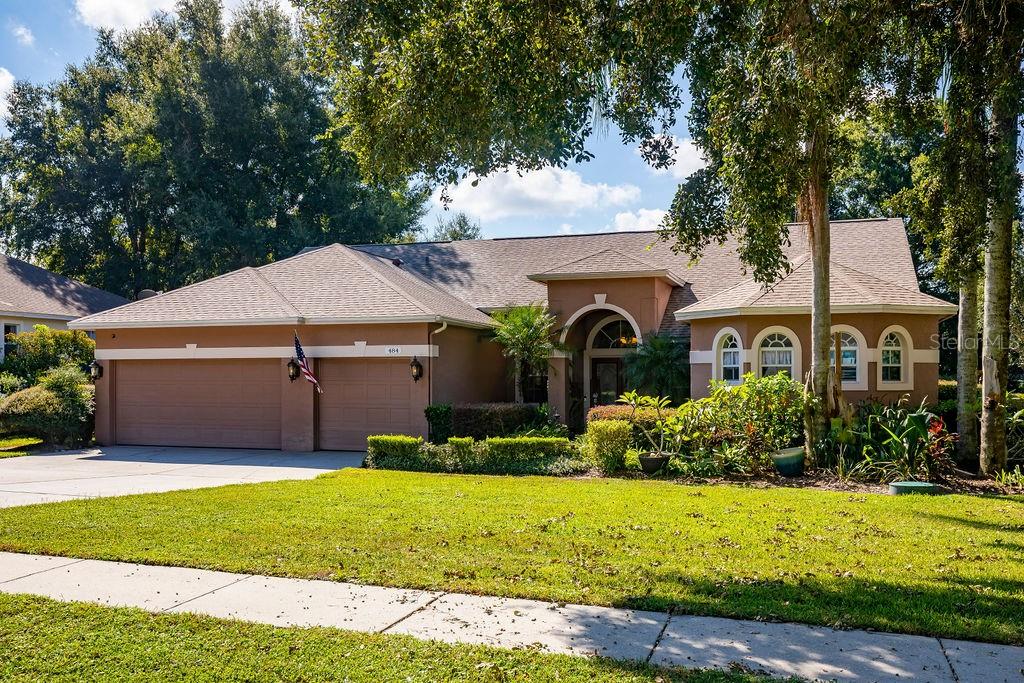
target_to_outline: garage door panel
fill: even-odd
[[[222,447],[280,448],[281,393],[280,362],[269,359],[247,359],[243,360],[196,360],[122,361],[118,363],[116,377],[116,423],[117,442],[125,444]]]
[[[382,433],[415,433],[412,423],[414,412],[411,408],[413,394],[407,360],[393,359],[326,359],[319,361],[320,377],[325,392],[319,396],[319,446],[324,449],[353,450],[365,450],[367,436]]]

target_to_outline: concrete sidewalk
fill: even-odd
[[[255,576],[202,570],[0,552],[0,592],[34,594],[62,600],[144,608],[152,612],[186,612],[282,626],[326,626],[366,632],[397,633],[455,643],[477,643],[505,647],[541,646],[547,651],[583,655],[598,654],[614,658],[644,660],[661,665],[725,669],[734,664],[775,675],[839,681],[925,681],[971,683],[1024,682],[1024,648],[922,637],[861,631],[844,631],[794,624],[669,615],[663,613],[369,586],[334,582]]]

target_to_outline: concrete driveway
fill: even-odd
[[[238,483],[250,483],[292,479],[311,479],[322,473],[346,467],[360,467],[364,454],[360,452],[332,452],[298,453],[260,450],[118,446],[0,459],[0,508],[75,499],[202,488]]]

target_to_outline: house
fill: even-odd
[[[8,335],[29,330],[36,325],[43,325],[57,329],[65,329],[69,322],[78,318],[125,304],[127,299],[62,276],[13,257],[0,254],[0,321],[2,325],[4,341]],[[0,350],[0,361],[6,353],[9,345],[5,343]]]
[[[72,322],[74,328],[95,330],[102,376],[97,382],[97,439],[102,443],[259,447],[294,449],[363,449],[367,434],[383,432],[426,433],[424,409],[428,404],[507,400],[509,388],[505,362],[489,334],[493,309],[545,300],[558,320],[561,340],[572,350],[553,357],[548,378],[532,387],[533,399],[546,399],[569,422],[578,422],[588,406],[614,401],[623,388],[622,358],[652,333],[671,334],[690,342],[693,397],[704,395],[711,377],[737,383],[743,373],[787,372],[799,378],[810,365],[810,270],[801,226],[791,226],[790,273],[766,292],[745,274],[732,243],[710,247],[701,262],[691,265],[651,232],[639,232],[390,245],[324,246],[257,268],[247,268]],[[920,293],[903,224],[899,218],[832,222],[832,287],[834,328],[840,339],[844,387],[849,398],[935,397],[938,387],[938,322],[956,312],[956,306]],[[296,332],[323,386],[322,395],[287,374]]]

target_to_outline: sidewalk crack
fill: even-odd
[[[23,575],[0,581],[0,585],[37,575],[58,569],[68,567],[86,560],[88,558],[66,558],[72,560],[66,563],[43,569]],[[53,557],[51,556],[42,556],[45,557]]]
[[[954,683],[959,683],[960,679],[945,648],[941,638],[936,637],[936,639],[944,658],[949,668]]]
[[[425,610],[442,597],[449,593],[444,592],[440,592],[421,606],[406,614],[384,628],[379,630],[378,633],[384,633],[388,631],[415,614]]]
[[[253,578],[253,575],[244,575],[239,578],[227,584],[215,588],[182,601],[162,610],[161,613],[165,613],[218,591],[235,585],[243,581]]]
[[[657,648],[660,644],[663,638],[669,624],[673,618],[673,614],[669,613],[650,651],[644,661],[649,664]]]

